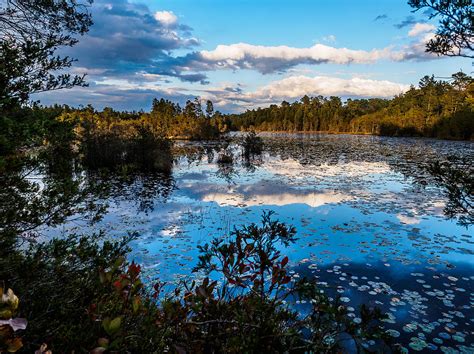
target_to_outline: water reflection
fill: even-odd
[[[128,202],[129,207],[131,207],[139,213],[151,213],[158,204],[166,202],[172,193],[175,186],[175,182],[170,173],[162,172],[154,172],[152,173],[135,173],[124,176],[119,176],[112,174],[107,176],[108,184],[108,193],[106,197],[110,202],[119,205],[124,202]],[[105,178],[102,175],[101,179]],[[98,178],[96,175],[94,178]]]
[[[472,308],[468,304],[474,300],[473,289],[474,245],[472,230],[446,218],[443,211],[448,200],[437,185],[417,182],[427,176],[424,166],[434,159],[453,154],[473,159],[474,144],[465,142],[447,142],[424,139],[399,139],[361,136],[287,135],[264,137],[264,151],[246,159],[237,140],[205,143],[178,143],[174,148],[174,166],[169,178],[154,177],[151,183],[158,181],[165,184],[152,187],[146,198],[154,207],[141,206],[133,197],[141,193],[129,191],[133,185],[117,183],[117,196],[129,193],[130,198],[118,198],[102,222],[93,227],[106,229],[112,237],[128,231],[139,231],[140,237],[133,245],[133,257],[145,267],[148,277],[173,282],[189,275],[196,262],[196,245],[208,242],[212,236],[226,235],[234,226],[259,221],[263,210],[273,209],[280,220],[296,226],[299,242],[285,251],[294,264],[294,277],[309,275],[336,286],[328,291],[346,298],[351,307],[363,302],[371,302],[394,314],[387,326],[406,343],[425,341],[425,348],[451,348],[473,350],[469,337],[473,324]],[[147,176],[138,178],[140,190],[147,181]],[[223,153],[231,158],[222,159]]]
[[[303,204],[315,208],[328,204],[337,203],[351,199],[351,196],[333,192],[323,192],[319,193],[309,192],[302,190],[291,192],[274,189],[272,193],[264,194],[258,191],[261,188],[251,188],[254,186],[241,189],[243,193],[239,193],[239,189],[229,190],[229,193],[207,193],[203,195],[201,200],[204,202],[214,202],[222,206],[247,207],[261,206],[264,205],[268,207],[275,206],[285,206],[293,204]]]
[[[5,213],[5,218],[0,218],[0,231],[15,227],[15,232],[29,237],[56,236],[60,233],[81,232],[94,232],[96,228],[102,228],[103,223],[98,223],[104,216],[108,219],[117,211],[125,207],[133,212],[146,215],[154,210],[157,205],[166,202],[176,186],[172,175],[173,159],[169,143],[163,140],[157,140],[152,146],[146,145],[132,149],[128,146],[96,144],[95,148],[104,150],[94,159],[91,151],[85,153],[74,146],[71,141],[54,142],[39,150],[31,152],[20,159],[17,169],[10,169],[9,173],[2,177],[0,183],[9,186],[2,190],[4,198],[2,202],[15,201],[20,206],[4,208],[1,202],[0,209],[7,210],[33,210],[30,216],[19,212]],[[8,219],[9,215],[15,215],[19,221]]]

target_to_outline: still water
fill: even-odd
[[[248,160],[242,159],[238,135],[229,142],[175,143],[175,160],[171,179],[163,193],[145,193],[140,197],[112,200],[108,213],[101,222],[93,226],[94,230],[105,229],[109,234],[119,236],[130,231],[137,231],[140,237],[132,243],[133,251],[131,258],[144,265],[148,279],[175,282],[190,275],[197,258],[196,246],[210,241],[212,237],[225,235],[236,226],[259,221],[263,210],[273,210],[277,219],[296,226],[299,240],[283,252],[290,258],[293,278],[306,276],[316,281],[331,297],[340,296],[357,321],[357,308],[362,302],[380,307],[390,316],[385,325],[388,331],[410,351],[474,352],[474,237],[474,229],[458,225],[456,220],[448,220],[443,212],[447,200],[436,186],[419,184],[423,165],[441,156],[456,155],[474,159],[474,144],[467,142],[451,142],[422,139],[388,138],[362,136],[293,134],[277,135],[263,135],[265,145],[263,154]],[[84,225],[70,224],[53,231],[60,232],[83,229]],[[233,156],[233,163],[218,163],[223,153]],[[296,304],[303,312],[306,304]]]

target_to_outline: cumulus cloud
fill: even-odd
[[[416,23],[408,33],[409,36],[412,37],[416,37],[420,35],[421,34],[429,33],[433,32],[436,28],[434,25],[425,23]]]
[[[293,67],[306,64],[310,65],[331,64],[345,65],[350,64],[371,64],[384,60],[399,62],[410,60],[428,60],[436,57],[425,53],[424,47],[431,34],[427,32],[432,28],[424,24],[419,24],[410,31],[411,37],[425,34],[426,36],[412,43],[396,48],[392,46],[380,49],[364,50],[357,50],[326,45],[318,43],[310,47],[302,48],[286,46],[268,46],[239,43],[227,45],[218,45],[214,50],[204,50],[173,59],[166,64],[178,72],[194,71],[201,72],[220,70],[240,70],[244,69],[255,70],[263,74],[278,73],[286,72]]]
[[[410,86],[387,81],[381,81],[368,79],[358,78],[345,79],[333,77],[323,76],[308,77],[304,76],[292,76],[272,83],[259,89],[250,95],[260,98],[270,97],[283,98],[283,97],[292,98],[300,98],[305,95],[314,96],[320,95],[325,96],[376,97],[392,97],[408,90]]]
[[[315,76],[313,77],[298,75],[277,80],[253,91],[246,92],[239,87],[233,89],[227,86],[205,89],[201,96],[206,99],[210,99],[214,102],[216,107],[222,108],[226,111],[238,111],[281,103],[283,100],[292,101],[298,100],[305,95],[312,96],[338,96],[346,98],[367,98],[372,97],[389,98],[407,91],[411,86],[384,80],[374,80],[356,77],[347,79],[325,76]]]
[[[400,23],[395,25],[398,28],[411,27],[407,34],[409,38],[412,38],[412,42],[407,45],[402,46],[398,52],[394,54],[395,58],[398,54],[399,58],[396,61],[405,61],[412,60],[417,61],[430,60],[438,58],[436,55],[426,52],[426,44],[437,35],[435,33],[436,27],[433,25],[422,21],[418,21],[412,16],[410,16]]]
[[[357,64],[370,64],[385,60],[391,61],[428,60],[436,56],[425,52],[426,42],[434,36],[432,25],[416,22],[413,17],[406,19],[402,27],[412,25],[407,37],[412,41],[403,46],[366,50],[343,48],[319,43],[308,47],[274,46],[257,45],[246,43],[223,44],[209,50],[195,50],[202,43],[193,36],[191,28],[182,23],[177,15],[171,11],[164,10],[153,12],[144,4],[130,0],[96,0],[91,9],[94,21],[89,33],[82,37],[76,46],[64,50],[63,54],[76,58],[78,62],[73,71],[80,74],[88,73],[89,88],[66,91],[59,97],[54,94],[46,94],[40,97],[44,103],[86,104],[90,102],[100,107],[108,105],[118,108],[146,108],[153,97],[160,96],[179,101],[192,97],[189,91],[177,88],[171,89],[162,87],[173,84],[173,78],[188,82],[209,83],[207,74],[212,71],[249,69],[263,74],[284,73],[291,76],[268,84],[251,92],[246,92],[243,87],[232,83],[217,88],[201,87],[193,91],[216,101],[217,106],[229,111],[286,100],[297,99],[304,95],[335,95],[349,97],[390,97],[404,91],[408,87],[392,82],[357,78],[345,79],[315,76],[301,70],[309,70],[304,65],[334,64],[338,65]],[[329,36],[324,39],[329,42],[336,40],[335,36]],[[176,51],[188,53],[177,57]],[[386,18],[382,14],[378,20]]]
[[[168,11],[163,11],[152,13],[147,6],[127,0],[117,0],[112,3],[104,0],[96,0],[91,9],[94,23],[90,30],[79,42],[75,47],[65,49],[63,53],[77,59],[80,66],[89,70],[93,79],[97,78],[134,76],[135,73],[144,71],[150,74],[165,75],[179,78],[185,81],[200,81],[205,79],[205,75],[182,74],[170,68],[159,65],[159,62],[170,60],[172,51],[180,49],[190,49],[200,44],[199,40],[192,36],[190,27],[180,24],[176,15]],[[99,70],[103,70],[101,74],[97,75]]]
[[[417,61],[430,60],[438,58],[435,54],[426,51],[426,44],[437,35],[433,32],[436,28],[435,26],[425,23],[415,23],[411,28],[408,33],[408,37],[414,39],[407,45],[403,46],[399,53],[400,57],[400,61],[413,60]]]
[[[416,37],[417,41],[397,49],[391,46],[382,49],[360,50],[317,44],[309,47],[269,46],[239,43],[218,46],[211,50],[193,51],[201,42],[192,36],[192,28],[180,23],[178,16],[171,11],[164,10],[153,12],[145,5],[129,0],[117,0],[113,2],[102,0],[96,0],[92,8],[94,23],[89,33],[80,40],[77,46],[66,49],[64,53],[78,59],[79,66],[90,73],[90,80],[98,81],[110,78],[127,78],[133,82],[144,79],[149,81],[154,77],[160,78],[164,76],[177,78],[183,81],[208,83],[207,73],[211,71],[249,69],[265,74],[286,72],[302,64],[316,65],[321,64],[371,64],[382,60],[399,61],[432,59],[424,50],[424,41],[418,37],[423,34],[427,35],[430,28],[428,24],[416,23],[410,32],[410,36]],[[187,50],[191,52],[182,56],[173,56],[175,50]],[[326,41],[335,41],[335,36],[327,36]]]
[[[254,45],[246,43],[238,43],[229,45],[219,45],[213,50],[205,50],[189,54],[183,57],[177,58],[174,62],[175,70],[184,71],[191,68],[197,71],[209,71],[223,69],[231,70],[250,69],[266,74],[285,71],[300,64],[370,64],[384,59],[393,60],[403,60],[403,53],[394,52],[391,48],[379,49],[374,49],[370,51],[341,48],[320,44],[305,48],[301,48],[285,46],[270,46]]]
[[[158,11],[154,13],[154,18],[161,23],[167,26],[172,26],[177,24],[178,20],[177,16],[171,11]]]
[[[200,55],[203,61],[231,69],[254,68],[264,73],[284,69],[295,64],[315,64],[328,63],[343,64],[356,63],[361,64],[372,63],[389,55],[388,50],[376,50],[368,51],[343,48],[337,48],[321,44],[317,44],[308,48],[298,48],[286,46],[260,46],[243,43],[228,45],[220,45],[215,49],[211,51],[201,51]]]

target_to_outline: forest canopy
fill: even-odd
[[[241,114],[234,114],[229,116],[234,130],[281,131],[317,131],[341,133],[372,134],[394,136],[422,136],[449,139],[474,139],[474,79],[466,74],[459,72],[452,75],[449,81],[438,80],[433,76],[426,76],[421,79],[417,88],[413,86],[406,92],[389,100],[376,98],[360,99],[348,99],[344,103],[340,97],[312,97],[304,96],[301,100],[290,104],[284,101],[279,105],[249,110]]]

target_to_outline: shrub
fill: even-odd
[[[356,324],[347,317],[345,307],[337,300],[332,302],[311,283],[305,280],[295,281],[289,274],[289,259],[278,250],[296,241],[296,229],[271,219],[272,213],[264,213],[261,225],[253,224],[235,230],[226,238],[216,238],[209,244],[200,247],[199,261],[195,270],[205,276],[202,281],[182,282],[171,294],[163,295],[164,284],[157,282],[148,290],[141,280],[141,269],[139,265],[126,263],[127,243],[133,239],[133,235],[116,242],[105,241],[100,235],[92,237],[71,236],[63,240],[53,240],[45,244],[35,245],[25,252],[18,251],[0,259],[0,279],[7,279],[8,286],[15,288],[23,304],[19,313],[28,319],[29,325],[23,335],[24,348],[30,352],[44,346],[55,352],[135,352],[139,353],[160,352],[196,353],[211,352],[293,352],[342,350],[348,346],[361,349],[371,338],[381,349],[385,348],[385,337],[378,322],[383,316],[379,311],[361,307],[362,323]],[[305,300],[312,306],[308,313],[300,314],[289,304],[296,300]]]

